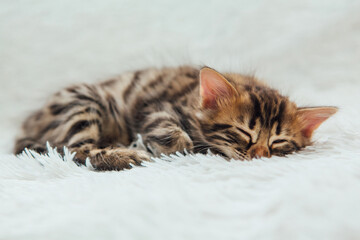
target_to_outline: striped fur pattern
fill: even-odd
[[[88,157],[94,168],[100,170],[120,170],[126,168],[131,168],[131,164],[140,165],[142,161],[148,161],[151,157],[185,150],[196,153],[206,153],[210,151],[225,157],[244,160],[259,157],[281,156],[297,151],[311,143],[312,132],[325,120],[337,111],[335,107],[299,108],[288,99],[251,76],[229,73],[221,74],[211,68],[205,67],[201,69],[187,66],[173,68],[149,69],[126,73],[114,78],[94,85],[82,84],[71,86],[53,95],[43,108],[31,115],[24,123],[22,133],[16,142],[15,153],[21,153],[25,147],[43,153],[47,142],[61,150],[64,145],[76,153],[76,161],[83,165]],[[147,151],[134,150],[127,147],[136,137],[138,133],[142,135]]]

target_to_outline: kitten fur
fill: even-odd
[[[16,142],[14,152],[19,155],[26,147],[42,153],[46,151],[46,142],[61,149],[66,145],[72,152],[76,152],[76,161],[83,165],[88,157],[95,170],[121,170],[125,168],[132,168],[130,164],[140,165],[142,161],[149,161],[150,157],[184,151],[199,153],[206,153],[210,151],[230,159],[248,160],[259,157],[283,156],[299,150],[310,144],[313,131],[324,121],[338,110],[334,107],[321,107],[299,108],[286,97],[253,77],[232,73],[220,73],[208,67],[198,68],[187,66],[157,69],[154,68],[125,73],[119,76],[97,84],[81,84],[72,86],[60,91],[51,97],[44,107],[28,117],[23,125],[23,132]],[[148,151],[144,151],[126,148],[136,139],[137,134],[141,134]]]

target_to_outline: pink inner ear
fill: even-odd
[[[310,138],[312,135],[315,129],[317,129],[323,121],[327,120],[326,119],[322,119],[318,118],[319,119],[315,119],[309,118],[311,119],[304,119],[305,121],[305,126],[302,130],[302,133],[304,137]]]
[[[217,99],[227,98],[233,95],[236,91],[226,79],[220,74],[214,70],[209,68],[203,68],[200,72],[200,93],[202,101],[202,106],[206,108],[217,108]]]
[[[333,107],[320,107],[318,108],[306,108],[300,109],[299,108],[298,113],[303,122],[303,126],[302,131],[303,136],[310,138],[315,130],[326,120],[331,116],[337,112],[337,108]]]

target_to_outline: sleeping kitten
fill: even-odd
[[[245,160],[261,157],[282,156],[297,151],[310,144],[313,131],[324,121],[338,110],[334,107],[299,108],[287,98],[252,77],[231,73],[222,74],[208,67],[200,69],[186,66],[175,68],[151,69],[126,73],[118,77],[95,85],[83,84],[73,86],[56,93],[41,110],[37,111],[26,120],[23,126],[23,136],[16,141],[15,153],[21,153],[25,147],[44,153],[47,141],[60,149],[65,145],[76,154],[76,161],[83,165],[88,157],[96,170],[120,170],[126,168],[131,168],[130,164],[140,165],[142,161],[148,161],[151,155],[158,156],[162,153],[169,154],[185,150],[196,153],[205,153],[209,150],[224,157]],[[126,148],[135,140],[137,134],[141,134],[148,152]]]

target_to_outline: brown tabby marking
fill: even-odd
[[[76,153],[76,161],[83,165],[87,157],[97,170],[120,170],[149,160],[151,156],[157,156],[185,150],[196,153],[205,153],[209,150],[226,158],[247,159],[277,155],[281,156],[297,151],[310,144],[313,131],[324,121],[338,110],[332,107],[299,108],[287,98],[252,77],[231,73],[221,74],[212,69],[206,67],[199,69],[187,66],[175,68],[151,69],[127,73],[96,85],[82,84],[69,87],[55,94],[42,109],[30,116],[23,125],[23,134],[16,142],[15,153],[21,153],[25,147],[42,153],[46,151],[46,142],[61,149],[64,145]],[[141,134],[148,152],[125,148],[135,140],[137,134]]]

